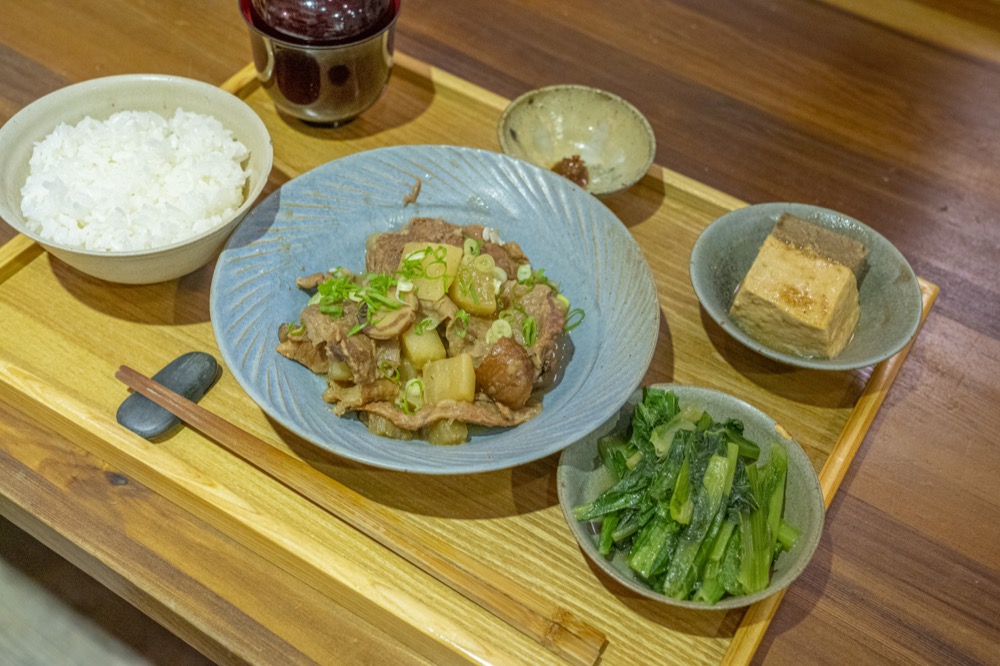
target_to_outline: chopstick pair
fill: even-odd
[[[433,549],[422,543],[418,531],[405,524],[384,507],[325,475],[306,463],[277,449],[248,432],[123,364],[114,375],[129,387],[165,409],[221,446],[313,503],[369,537],[487,610],[569,662],[584,665],[595,664],[607,643],[605,634],[540,595],[484,567],[461,552],[441,542]]]

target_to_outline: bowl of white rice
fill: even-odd
[[[176,279],[209,263],[264,189],[272,166],[273,150],[268,131],[256,113],[241,99],[208,83],[170,75],[137,74],[105,77],[67,86],[31,103],[0,128],[0,151],[5,165],[0,178],[0,216],[17,231],[34,240],[61,261],[86,274],[114,283],[145,284]]]

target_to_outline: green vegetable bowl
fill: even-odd
[[[636,391],[618,414],[561,453],[557,475],[560,502],[569,525],[583,551],[604,573],[639,595],[690,609],[729,609],[747,606],[787,587],[806,568],[821,538],[826,511],[818,476],[803,449],[769,416],[738,398],[712,389],[661,383]]]

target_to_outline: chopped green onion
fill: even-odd
[[[322,313],[336,319],[344,316],[344,301],[360,304],[366,321],[354,327],[348,334],[352,335],[362,331],[368,325],[381,320],[381,313],[397,310],[405,304],[400,293],[406,291],[407,283],[400,286],[400,282],[395,276],[384,273],[369,273],[364,276],[364,281],[360,283],[349,272],[338,270],[317,287],[317,292],[309,300],[309,305],[316,305]]]
[[[472,281],[472,277],[469,271],[474,269],[470,268],[464,268],[459,273],[457,277],[458,281],[458,286],[460,293],[475,304],[479,304],[479,296]]]
[[[529,265],[526,264],[519,267],[517,278],[519,283],[528,286],[543,285],[547,286],[555,292],[559,293],[559,285],[548,278],[544,273],[544,269],[540,269],[532,271]]]
[[[400,377],[399,369],[398,366],[392,363],[388,359],[383,359],[379,364],[379,370],[384,377],[393,381],[398,381]]]
[[[430,248],[430,247],[416,250],[408,254],[403,258],[403,262],[404,266],[409,263],[417,263],[421,262],[427,254]]]
[[[421,378],[411,378],[405,385],[402,394],[395,404],[407,414],[411,414],[423,406],[424,394],[424,390]]]
[[[493,268],[496,266],[495,261],[491,255],[487,254],[476,256],[472,263],[473,268],[482,273],[492,273]]]
[[[583,321],[585,317],[583,309],[577,308],[567,313],[566,322],[563,330],[568,333],[580,325]]]
[[[527,316],[522,323],[522,334],[524,338],[526,346],[530,347],[535,344],[537,336],[537,323],[533,316]]]
[[[401,301],[397,298],[391,298],[386,294],[368,289],[359,292],[364,302],[369,306],[369,310],[383,308],[385,309],[396,310],[401,307]]]
[[[497,319],[492,324],[486,335],[486,340],[488,344],[492,344],[496,342],[502,337],[511,337],[513,333],[513,329],[508,321],[503,319]]]
[[[375,291],[379,293],[387,294],[391,289],[397,285],[397,279],[393,276],[386,273],[370,273],[366,275],[367,289]]]
[[[418,335],[422,335],[429,330],[437,327],[438,323],[433,317],[426,317],[414,326],[414,332]]]
[[[494,281],[495,293],[499,294],[503,285],[507,282],[508,278],[506,271],[498,266],[493,266],[492,273]]]
[[[433,279],[445,277],[447,270],[447,264],[442,260],[435,260],[424,267],[424,272],[427,277]]]
[[[481,251],[482,243],[483,242],[470,237],[467,237],[464,242],[463,251],[466,256],[474,257],[479,255]]]
[[[287,333],[289,335],[296,336],[300,336],[305,333],[306,329],[304,325],[300,323],[293,322],[288,324]]]
[[[343,307],[336,304],[331,304],[321,303],[318,307],[321,313],[325,314],[332,318],[336,319],[343,316]]]
[[[455,332],[460,338],[464,338],[467,334],[469,319],[469,313],[463,309],[459,309],[454,316],[455,322],[454,324],[455,328]]]

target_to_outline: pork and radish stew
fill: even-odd
[[[541,394],[555,383],[569,357],[568,332],[583,320],[584,312],[574,308],[542,268],[534,267],[516,242],[504,242],[495,230],[479,225],[456,225],[438,218],[413,218],[399,231],[372,235],[366,242],[365,273],[353,273],[340,267],[296,279],[296,285],[310,296],[297,321],[280,325],[277,352],[327,378],[323,398],[339,416],[355,412],[373,434],[398,439],[423,439],[434,444],[458,444],[468,441],[470,426],[513,427],[538,415],[542,409]]]

